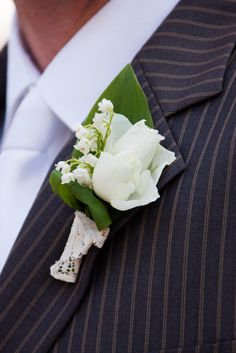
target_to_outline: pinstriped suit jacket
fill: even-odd
[[[0,352],[9,353],[170,353],[223,353],[236,352],[236,307],[235,284],[236,262],[236,58],[235,54],[236,32],[236,1],[198,0],[183,0],[179,4],[139,53],[133,62],[133,67],[148,99],[156,127],[165,138],[164,146],[176,152],[176,162],[164,171],[160,181],[161,198],[157,202],[125,214],[121,221],[115,224],[103,250],[92,249],[84,260],[77,284],[66,284],[55,280],[49,276],[49,268],[59,256],[65,244],[73,217],[73,211],[62,204],[52,193],[46,180],[15,244],[0,278]],[[6,58],[2,52],[0,62],[0,103],[2,117],[4,113]],[[72,141],[63,148],[58,159],[63,159],[70,154]]]

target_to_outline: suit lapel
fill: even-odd
[[[98,248],[92,248],[88,255],[84,258],[78,280],[76,284],[68,284],[52,279],[49,274],[49,268],[59,257],[65,245],[70,229],[73,218],[73,211],[64,205],[51,191],[47,177],[11,252],[0,278],[0,349],[7,353],[18,352],[47,352],[60,334],[80,304],[89,287],[95,263],[99,252]],[[172,80],[165,83],[161,83],[164,88],[160,93],[156,92],[153,85],[154,79],[162,72],[166,73],[170,64],[169,63],[168,51],[161,54],[159,49],[152,49],[164,44],[159,44],[160,38],[157,31],[133,62],[133,67],[139,81],[147,97],[156,127],[161,134],[165,136],[164,145],[176,153],[176,161],[164,171],[158,186],[160,191],[171,181],[184,171],[186,166],[180,150],[173,136],[166,117],[172,113],[185,108],[207,97],[216,95],[221,89],[227,61],[232,50],[232,45],[225,46],[225,52],[224,63],[220,63],[220,69],[216,71],[220,78],[212,89],[203,83],[202,87],[204,95],[192,90],[190,83],[185,90],[180,89],[181,95],[177,101],[169,101],[165,88],[172,84]],[[114,237],[117,231],[127,223],[140,209],[136,209],[126,213],[117,223],[113,225],[109,237]],[[73,139],[64,148],[56,160],[64,160],[70,155]],[[162,26],[160,32],[176,32],[170,21],[167,28]],[[158,59],[159,65],[157,69],[155,61],[162,54],[162,59]],[[181,76],[188,75],[182,71]],[[151,48],[152,54],[147,48]]]
[[[228,25],[228,17],[222,11],[222,6],[211,0],[204,1],[188,0],[182,0],[171,13],[158,30],[146,44],[140,52],[137,57],[159,103],[164,116],[169,117],[177,112],[216,95],[221,92],[225,74],[229,60],[235,46],[236,35],[234,25]],[[201,23],[201,16],[205,14],[207,14],[209,22],[208,24]],[[217,23],[215,12],[211,8],[213,7],[218,14],[223,14],[220,18],[221,22]],[[189,14],[190,8],[195,8],[195,16]],[[229,12],[231,5],[234,12],[233,5],[228,4]]]

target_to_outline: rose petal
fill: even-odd
[[[128,199],[135,190],[139,181],[139,176],[141,169],[141,163],[136,159],[135,159],[133,154],[128,152],[114,156],[106,152],[103,152],[100,157],[97,163],[93,173],[93,188],[95,193],[102,199],[110,203],[112,199],[120,198],[118,199],[123,200]]]
[[[137,187],[136,192],[132,194],[130,198],[127,200],[114,200],[116,199],[111,200],[111,203],[112,207],[121,211],[125,211],[136,207],[146,205],[157,200],[159,198],[159,194],[155,184],[148,169],[141,174],[140,181]]]
[[[139,160],[143,163],[143,170],[147,169],[151,162],[154,156],[156,150],[159,143],[163,138],[158,132],[158,131],[150,128],[145,125],[145,121],[143,120],[137,123],[131,127],[128,131],[126,131],[114,145],[112,149],[112,154],[117,154],[128,150],[134,152]]]
[[[105,151],[111,153],[112,155],[112,149],[114,144],[119,140],[121,136],[125,134],[132,126],[131,122],[124,116],[120,114],[115,114],[112,120],[111,127],[111,132],[107,140],[105,148]]]
[[[164,168],[174,162],[175,158],[176,160],[175,153],[173,152],[168,150],[159,144],[157,147],[156,153],[149,168],[151,171],[151,175],[153,179],[155,184],[157,184]]]

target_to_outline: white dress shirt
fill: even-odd
[[[73,37],[57,55],[41,75],[24,49],[18,32],[17,19],[14,20],[13,27],[8,49],[7,100],[5,126],[1,143],[0,162],[3,171],[0,176],[0,272],[15,240],[32,205],[43,181],[54,159],[68,138],[75,124],[84,120],[93,104],[102,92],[127,63],[131,62],[136,54],[176,4],[179,0],[111,0],[80,30]]]

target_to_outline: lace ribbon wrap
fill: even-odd
[[[94,221],[90,219],[84,214],[76,210],[75,216],[69,236],[69,237],[63,252],[59,260],[55,264],[50,267],[50,274],[56,279],[67,282],[74,283],[76,282],[76,279],[79,272],[81,261],[83,256],[87,254],[89,249],[93,245],[101,249],[109,233],[109,228],[99,231]]]

